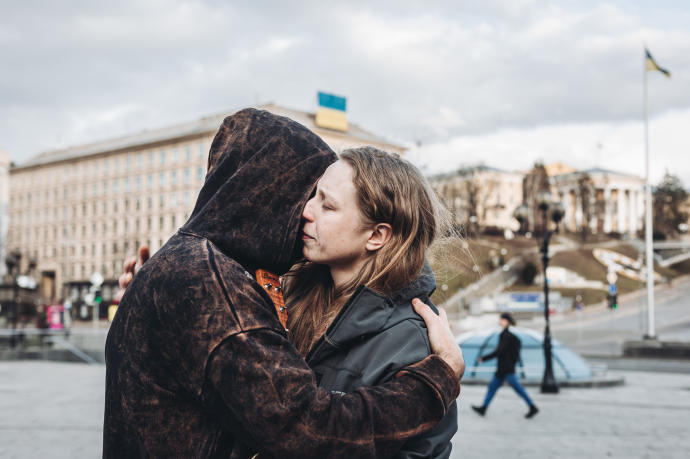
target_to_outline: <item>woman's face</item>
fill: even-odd
[[[357,205],[357,194],[352,180],[353,170],[347,162],[340,160],[329,166],[318,182],[315,195],[307,202],[302,215],[304,220],[302,238],[304,243],[303,254],[310,261],[343,271],[359,269],[368,256],[367,243],[371,235],[371,229],[366,228]]]

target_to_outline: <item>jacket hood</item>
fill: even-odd
[[[211,145],[205,182],[199,194],[192,214],[181,230],[207,238],[224,253],[249,269],[262,268],[280,275],[286,272],[301,255],[302,243],[298,236],[301,228],[301,214],[317,180],[331,163],[337,160],[337,156],[321,138],[297,122],[262,110],[246,109],[225,118]]]
[[[326,333],[328,341],[337,346],[342,346],[351,341],[357,340],[362,336],[376,334],[405,320],[412,319],[421,321],[422,319],[414,310],[411,303],[413,298],[418,298],[427,303],[437,313],[437,308],[430,303],[429,299],[436,287],[436,279],[427,260],[418,276],[408,285],[388,296],[379,294],[366,287],[361,286],[352,296]]]

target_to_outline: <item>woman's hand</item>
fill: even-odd
[[[150,257],[149,249],[146,245],[142,245],[139,249],[138,254],[138,259],[135,255],[129,258],[123,263],[123,272],[120,276],[118,281],[120,289],[115,296],[115,300],[119,302],[121,299],[127,287],[136,273],[141,267]]]
[[[412,304],[415,310],[423,319],[427,326],[430,343],[433,352],[443,359],[454,371],[459,380],[462,378],[465,368],[465,364],[462,352],[459,345],[456,343],[450,328],[445,310],[439,307],[439,315],[435,314],[430,307],[417,298],[412,300]]]

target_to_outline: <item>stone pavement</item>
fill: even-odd
[[[612,388],[562,390],[559,395],[543,395],[532,389],[527,389],[542,411],[533,419],[527,421],[522,417],[526,409],[522,401],[506,386],[499,391],[484,419],[470,411],[470,403],[481,403],[485,388],[481,386],[463,386],[460,402],[460,430],[454,439],[453,458],[497,457],[563,458],[636,457],[663,458],[686,457],[690,447],[690,374],[622,372],[626,379],[626,385]],[[95,458],[101,455],[104,373],[104,366],[36,361],[0,362],[0,458]]]
[[[690,374],[632,372],[615,372],[625,377],[626,385],[616,387],[589,389],[564,389],[557,395],[539,393],[536,389],[528,388],[528,392],[541,411],[532,420],[526,420],[523,416],[527,409],[523,401],[507,386],[500,389],[483,419],[470,409],[470,404],[481,404],[486,387],[476,386],[464,386],[460,398],[459,420],[460,428],[453,440],[454,444],[452,458],[552,458],[687,458],[690,450]]]

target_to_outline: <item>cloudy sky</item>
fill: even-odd
[[[42,151],[102,139],[268,101],[303,110],[315,111],[317,89],[348,96],[348,118],[385,138],[411,146],[409,157],[432,173],[481,162],[506,169],[527,169],[535,161],[564,161],[578,168],[603,167],[644,175],[644,151],[642,120],[643,47],[645,43],[660,65],[673,72],[670,80],[658,72],[648,73],[652,180],[658,181],[666,169],[677,174],[690,187],[690,4],[686,1],[549,1],[531,0],[390,2],[262,1],[258,2],[147,0],[45,2],[0,0],[0,148],[9,152],[15,162],[21,162]]]

